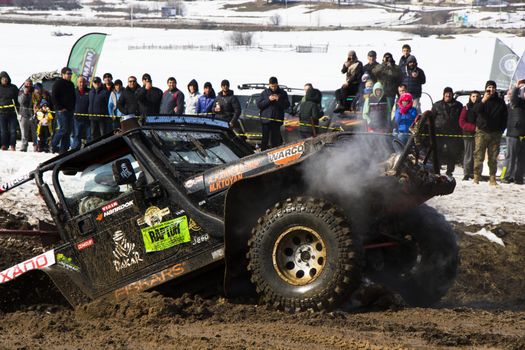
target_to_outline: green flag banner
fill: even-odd
[[[496,39],[491,71],[490,76],[490,80],[494,80],[496,83],[498,88],[502,89],[506,89],[510,85],[511,79],[515,71],[519,58],[509,47],[500,40]]]
[[[90,86],[96,72],[96,67],[101,54],[103,45],[107,34],[101,33],[90,33],[81,37],[73,46],[70,53],[67,65],[67,67],[71,68],[73,73],[72,82],[76,85],[76,80],[78,76],[83,75],[88,81],[88,85]]]

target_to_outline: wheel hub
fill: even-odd
[[[327,254],[325,243],[317,232],[309,227],[301,226],[294,226],[281,233],[275,242],[272,256],[274,269],[281,278],[288,283],[294,285],[305,285],[313,282],[320,275],[324,268]]]

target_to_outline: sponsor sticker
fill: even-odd
[[[54,250],[51,250],[32,258],[25,261],[0,272],[0,284],[8,282],[29,271],[37,269],[41,269],[55,264],[55,257]]]
[[[296,160],[300,158],[304,151],[304,141],[302,141],[297,143],[284,147],[274,151],[269,152],[268,155],[269,161],[275,164],[280,165],[284,165]]]
[[[202,230],[202,229],[191,217],[189,223],[189,228],[191,231],[198,232]]]
[[[161,251],[183,243],[186,243],[190,241],[190,234],[188,222],[186,215],[153,226],[141,229],[146,252],[152,252]]]
[[[146,211],[143,218],[139,218],[137,221],[138,225],[141,226],[145,224],[149,226],[160,224],[165,216],[170,214],[170,209],[167,207],[163,209],[161,209],[155,206],[150,206]]]
[[[68,257],[61,253],[60,253],[56,255],[56,259],[57,265],[58,265],[68,270],[74,271],[75,272],[79,272],[80,268],[75,264],[73,262],[72,258]]]
[[[123,231],[119,230],[114,232],[113,237],[114,244],[114,248],[112,253],[114,258],[113,263],[115,270],[118,272],[122,270],[138,264],[144,260],[140,257],[140,253],[135,249],[136,247],[135,243],[129,242]]]
[[[92,238],[90,238],[86,240],[77,244],[76,247],[79,251],[89,247],[93,245],[94,243],[94,239]]]
[[[132,199],[129,201],[124,203],[120,205],[119,206],[117,201],[111,203],[107,205],[102,208],[102,213],[99,214],[96,218],[97,221],[101,221],[105,218],[121,211],[133,206],[134,203]]]

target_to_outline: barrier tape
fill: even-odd
[[[327,126],[315,125],[308,123],[303,123],[298,120],[283,120],[275,118],[271,118],[259,116],[251,115],[244,115],[243,117],[254,119],[282,122],[286,128],[286,126],[300,126],[315,127],[319,129],[324,129],[334,131],[344,131],[342,127],[335,128]],[[474,138],[476,135],[452,134],[436,134],[436,137],[459,138]],[[78,113],[74,113],[74,116],[93,117],[112,118],[117,116],[101,114]],[[260,137],[263,135],[257,133],[253,134],[245,133],[235,133],[239,136],[250,137]],[[0,106],[0,109],[7,108],[12,108],[16,107],[14,104]],[[193,114],[197,116],[201,116],[214,115],[214,113],[203,113],[199,114]],[[377,134],[388,135],[396,135],[396,133],[382,133],[373,132]],[[360,124],[364,121],[360,120],[356,120],[356,122],[351,124]],[[519,136],[520,141],[525,141],[525,136]],[[370,132],[353,132],[357,134],[361,133],[366,134]],[[421,134],[421,136],[428,136],[428,134]],[[56,113],[56,111],[49,111],[52,113]],[[402,133],[397,133],[398,134],[404,134]]]

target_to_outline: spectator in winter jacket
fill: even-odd
[[[354,50],[349,50],[347,60],[345,61],[341,70],[341,73],[346,74],[346,81],[341,88],[335,91],[336,101],[337,99],[338,103],[334,112],[339,113],[343,112],[346,110],[350,110],[350,106],[351,107],[347,101],[350,97],[354,97],[358,94],[362,76],[363,74],[363,65],[358,59]]]
[[[522,185],[525,168],[525,80],[519,80],[516,85],[512,90],[510,101],[510,106],[507,125],[507,170],[505,174],[504,182],[509,183],[513,182],[516,184]]]
[[[54,83],[52,93],[52,100],[56,113],[55,117],[58,122],[57,126],[58,130],[54,135],[52,141],[52,153],[64,153],[69,149],[70,143],[70,137],[72,130],[73,120],[76,98],[75,89],[74,85],[71,81],[72,71],[68,66],[61,69],[61,79]]]
[[[399,67],[402,69],[406,66],[408,57],[411,55],[411,49],[410,45],[406,44],[405,43],[402,47],[402,55],[399,60]]]
[[[143,87],[138,89],[136,93],[137,98],[139,105],[140,112],[143,117],[150,115],[158,115],[160,111],[160,107],[163,96],[162,90],[152,85],[152,81],[151,77],[148,73],[144,73],[142,77]]]
[[[192,79],[188,85],[187,87],[188,89],[188,97],[185,110],[186,109],[185,113],[193,115],[193,114],[197,114],[197,110],[198,100],[201,95],[199,92],[198,88],[198,84],[196,80]]]
[[[221,83],[221,90],[216,97],[212,108],[215,115],[229,122],[230,127],[235,130],[239,130],[238,119],[241,113],[241,109],[240,104],[238,100],[233,91],[229,89],[230,84],[228,80],[224,79]]]
[[[368,73],[368,79],[372,80],[374,83],[378,80],[377,79],[373,71],[375,67],[379,66],[379,64],[376,59],[377,59],[377,54],[376,52],[372,50],[373,51],[369,51],[367,56],[368,62],[367,64],[363,66],[363,75]]]
[[[216,96],[215,92],[210,82],[206,82],[204,85],[203,90],[203,94],[198,98],[197,111],[195,111],[199,114],[207,113],[211,113]]]
[[[25,152],[27,151],[29,141],[31,141],[33,145],[33,148],[36,152],[37,144],[36,123],[34,118],[32,100],[33,84],[31,79],[27,79],[24,83],[22,91],[18,96],[18,101],[20,105],[20,125],[21,131],[22,145],[20,151]]]
[[[257,100],[257,105],[260,110],[262,129],[261,151],[263,151],[269,148],[269,142],[271,142],[271,147],[276,147],[282,144],[282,139],[280,131],[280,128],[283,123],[285,111],[291,106],[286,91],[280,88],[276,77],[270,77],[269,82],[269,87],[263,91]]]
[[[113,81],[113,77],[111,73],[105,73],[103,76],[103,83],[104,88],[108,91],[109,94],[113,91],[114,87]]]
[[[37,128],[38,142],[38,152],[49,152],[49,138],[53,132],[53,128],[52,124],[53,116],[49,108],[48,102],[44,99],[42,99],[40,104],[40,108],[36,111],[36,117],[38,124]]]
[[[443,92],[443,96],[442,100],[435,102],[432,107],[432,111],[435,117],[435,129],[437,134],[448,135],[456,135],[454,136],[439,136],[437,141],[440,166],[445,162],[447,166],[446,175],[452,176],[458,156],[462,153],[462,143],[459,137],[462,133],[459,121],[460,114],[463,107],[461,103],[453,98],[453,91],[451,87],[446,87]]]
[[[123,84],[121,80],[117,79],[114,84],[113,89],[110,95],[108,103],[108,112],[110,116],[111,114],[112,120],[112,130],[120,129],[120,120],[123,114],[117,107],[117,103],[119,99],[123,92]]]
[[[496,186],[497,156],[499,152],[501,137],[507,125],[507,115],[508,117],[507,107],[503,99],[498,96],[496,82],[489,80],[485,86],[485,92],[480,103],[475,105],[473,109],[477,114],[476,119],[475,149],[474,154],[474,177],[473,181],[476,185],[481,178],[481,174],[485,153],[488,153],[488,160],[489,174],[490,178],[489,183],[492,186]]]
[[[400,67],[396,65],[391,53],[384,53],[382,64],[378,65],[373,68],[373,74],[377,79],[383,86],[383,92],[385,96],[389,98],[392,104],[391,108],[393,107],[398,87],[402,81],[401,72]]]
[[[136,94],[138,89],[137,78],[133,76],[128,77],[128,82],[127,86],[122,93],[120,97],[117,101],[117,108],[121,111],[123,115],[130,118],[140,115],[138,100]]]
[[[0,108],[0,120],[0,142],[2,150],[7,150],[8,148],[12,151],[16,151],[16,132],[18,124],[15,107],[19,106],[18,97],[18,88],[13,84],[11,84],[11,80],[7,72],[0,72]]]
[[[422,85],[426,83],[426,77],[424,71],[418,67],[417,61],[414,55],[410,55],[406,60],[406,66],[401,67],[403,83],[406,84],[408,92],[413,96],[413,103],[415,108],[420,112],[420,98],[422,94]]]
[[[384,95],[382,85],[380,82],[376,82],[373,87],[372,92],[365,101],[363,112],[363,118],[367,123],[368,132],[391,133],[390,118],[391,114],[389,98]]]
[[[180,115],[184,113],[185,96],[182,91],[177,88],[177,82],[174,77],[170,77],[167,81],[168,89],[163,93],[160,106],[160,114],[175,115]]]
[[[318,89],[313,88],[312,84],[305,84],[305,96],[300,104],[299,113],[298,112],[300,122],[299,131],[302,138],[315,137],[319,132],[318,127],[320,118],[323,118],[323,112],[321,107],[322,95]]]
[[[89,93],[90,132],[91,131],[90,139],[94,140],[110,132],[112,120],[109,118],[108,109],[109,93],[105,86],[104,87],[99,76],[93,79],[93,87]]]
[[[398,138],[404,143],[408,142],[409,137],[410,127],[416,119],[417,115],[417,110],[413,106],[413,102],[412,97],[410,93],[405,93],[400,96],[394,118],[395,126],[394,132],[398,134]]]
[[[79,76],[77,79],[77,88],[75,89],[76,97],[73,125],[73,138],[71,148],[77,151],[81,146],[82,140],[91,141],[90,122],[89,115],[90,90],[87,86],[87,81],[85,77]]]
[[[480,94],[478,91],[474,91],[470,94],[468,103],[462,108],[459,121],[463,134],[464,151],[463,166],[464,175],[463,180],[468,180],[474,177],[474,160],[473,158],[475,143],[474,137],[476,129],[476,114],[473,109],[475,104],[480,103]]]

